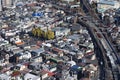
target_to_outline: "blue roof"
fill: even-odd
[[[71,70],[76,71],[78,71],[82,68],[80,66],[76,65],[75,65],[71,67]]]
[[[23,4],[16,4],[16,6],[23,6]]]
[[[23,2],[19,2],[15,5],[18,6],[23,6],[24,5]]]
[[[8,20],[9,18],[10,17],[6,17],[2,18],[2,20]]]
[[[34,50],[31,52],[38,53],[43,53],[44,51],[44,49],[43,48],[39,48],[39,49]]]
[[[103,0],[97,3],[100,4],[112,5],[114,6],[115,2],[116,1],[105,1]]]
[[[37,17],[42,17],[44,15],[41,11],[40,13],[33,13],[32,16]]]

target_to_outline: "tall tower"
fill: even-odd
[[[8,7],[12,6],[12,4],[13,0],[2,0],[2,4],[4,7]]]
[[[0,0],[0,11],[2,11],[2,0]]]

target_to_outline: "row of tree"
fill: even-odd
[[[32,30],[32,32],[33,36],[46,39],[51,40],[49,39],[54,39],[55,36],[53,31],[50,30],[44,31],[39,28],[34,27]]]

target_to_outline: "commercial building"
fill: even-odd
[[[119,1],[108,1],[104,0],[106,1],[102,0],[98,2],[98,10],[99,12],[103,12],[109,9],[118,9],[120,6],[120,5]]]
[[[2,0],[0,0],[0,11],[2,11]]]
[[[2,0],[2,4],[4,7],[8,7],[12,6],[12,5],[14,1],[15,0]]]

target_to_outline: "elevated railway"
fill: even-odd
[[[119,65],[115,63],[117,62],[115,61],[119,61],[119,55],[118,57],[117,53],[111,44],[111,43],[108,39],[107,35],[104,34],[103,31],[98,28],[99,27],[94,26],[93,28],[96,30],[95,34],[97,33],[101,33],[99,35],[99,36],[97,35],[95,36],[98,36],[98,37],[101,36],[102,36],[102,40],[101,38],[97,38],[99,39],[99,43],[101,44],[104,49],[105,53],[103,53],[105,63],[105,67],[107,68],[111,68],[112,76],[113,74],[112,80],[119,80],[120,70],[119,69]],[[95,19],[93,20],[99,21],[100,21],[100,20],[97,14],[96,13],[91,7],[87,0],[80,0],[86,8],[88,11],[88,12],[90,15],[91,16]],[[108,75],[107,77],[108,73],[109,72],[105,71],[106,73],[105,72],[106,77],[105,75],[106,79],[107,80],[108,80]],[[105,27],[105,24],[104,26],[101,22],[100,25],[101,23],[101,27]]]

